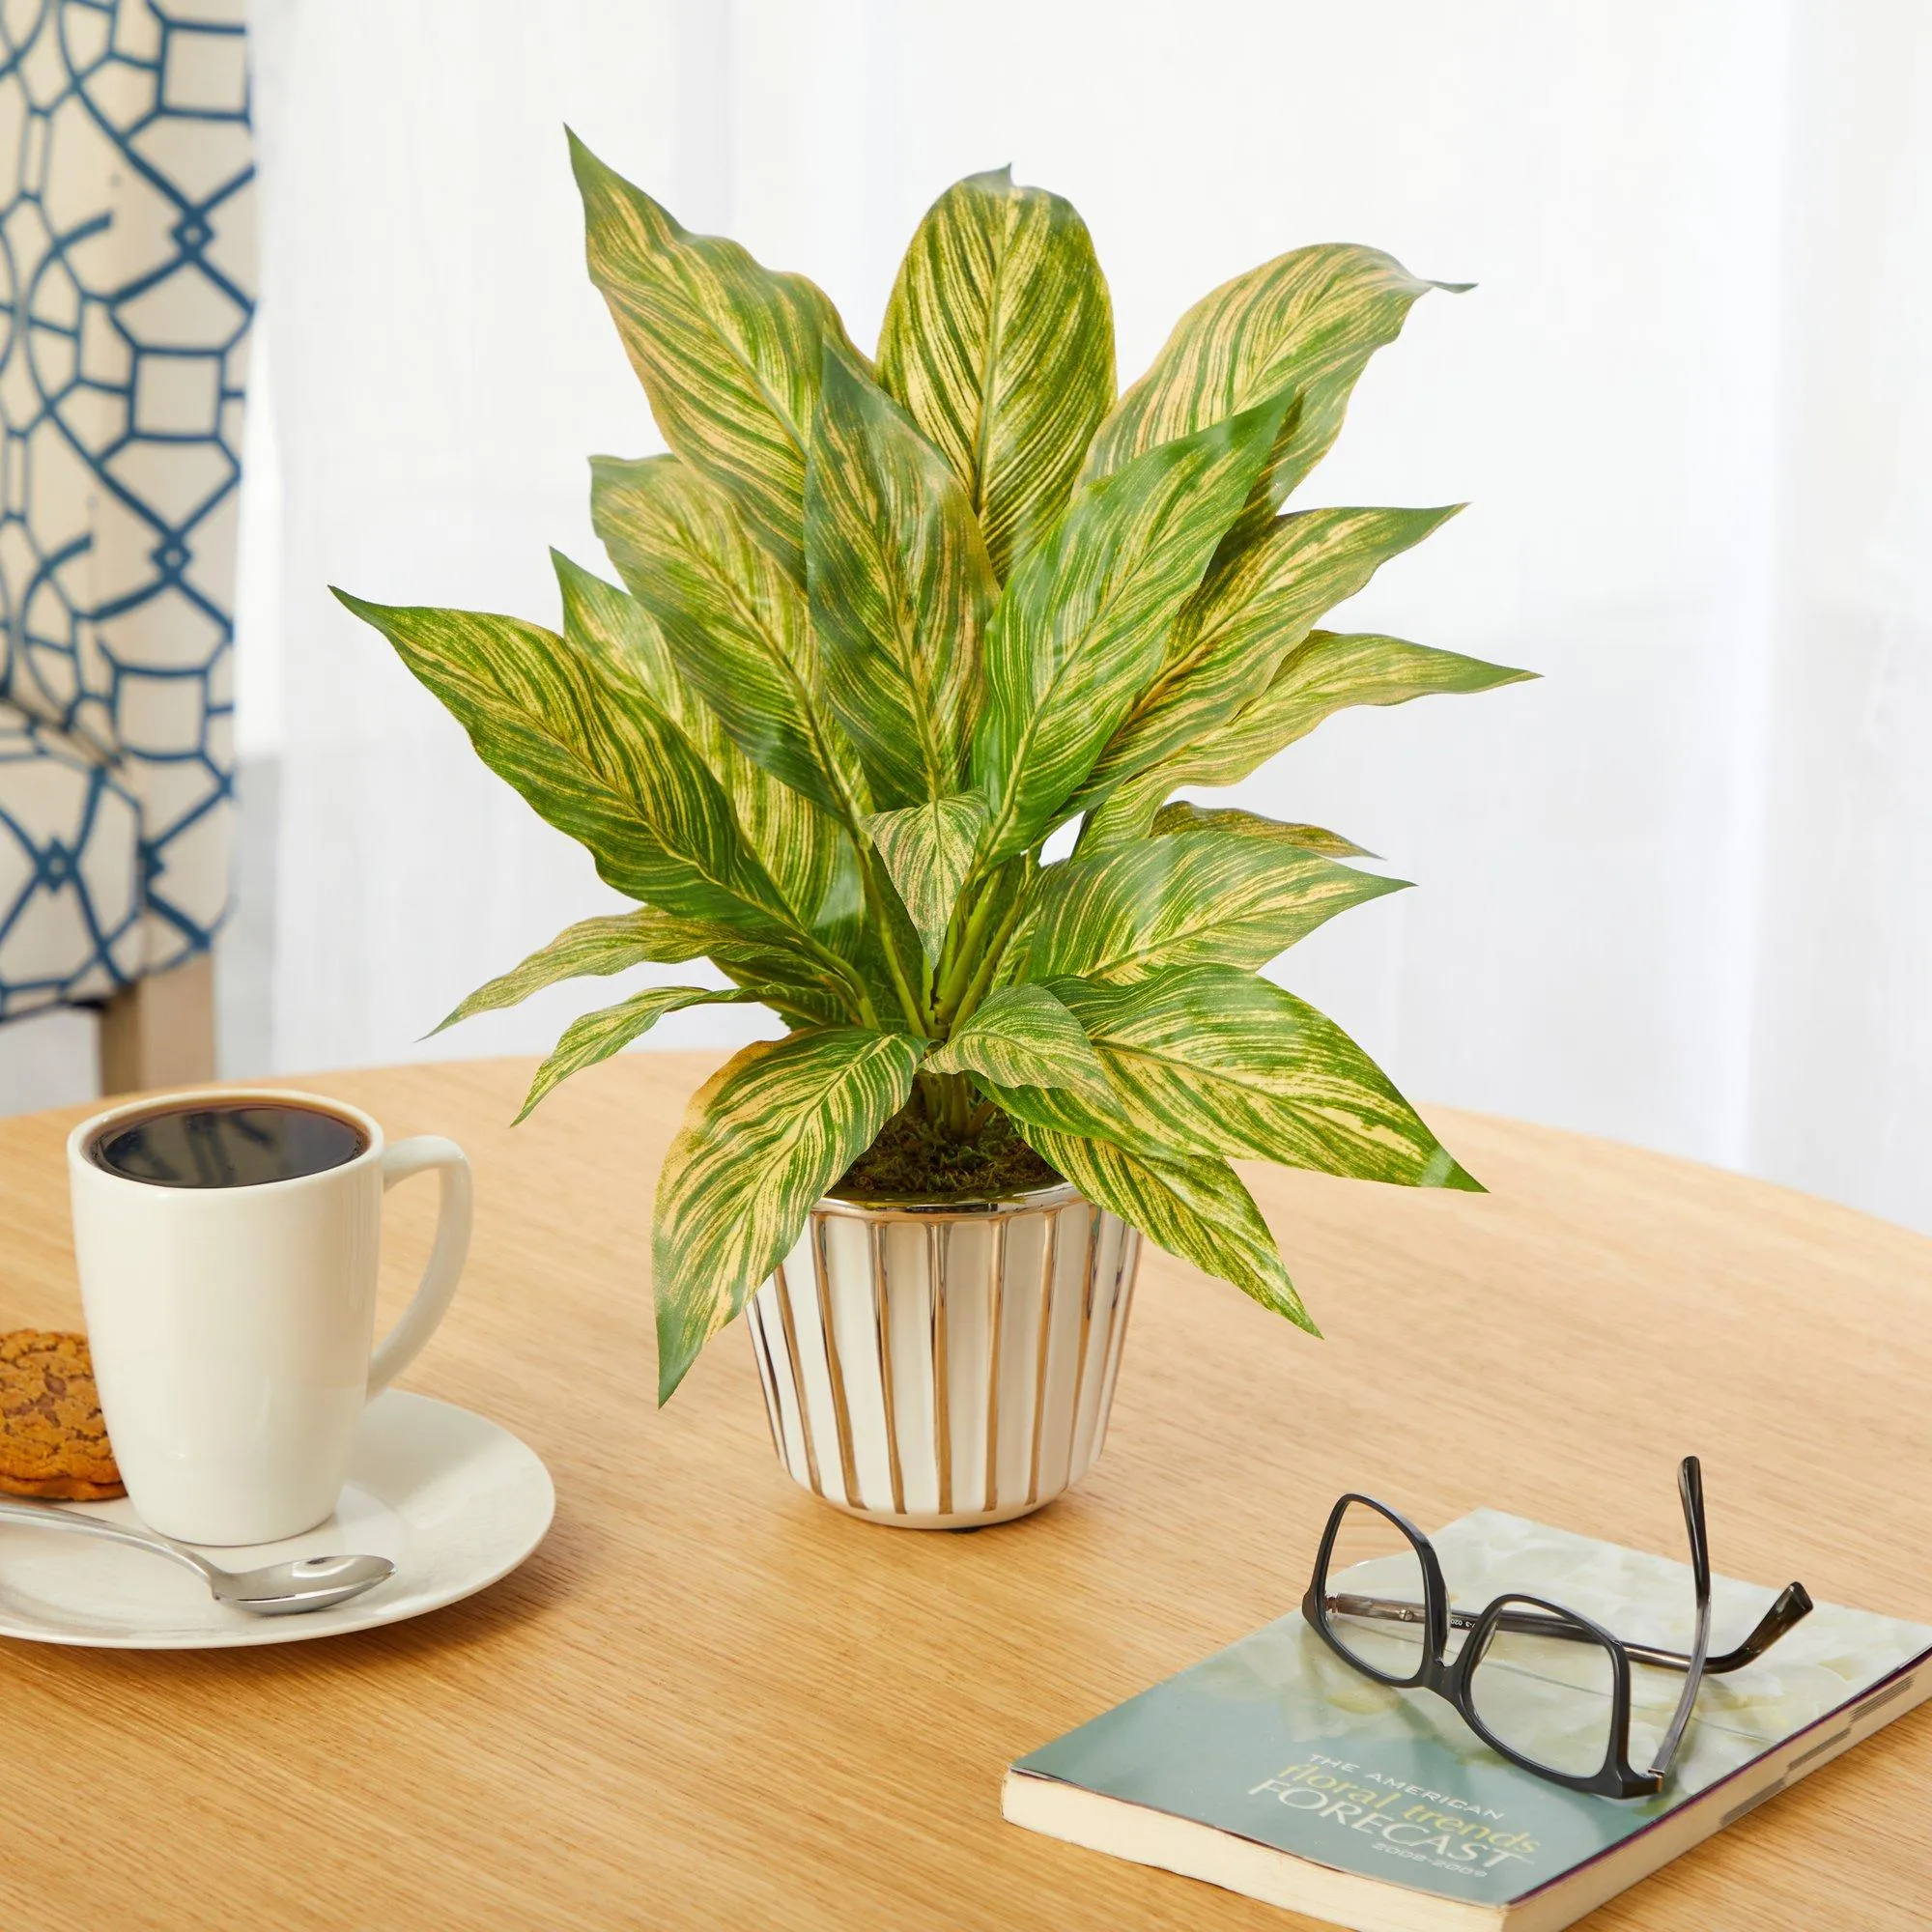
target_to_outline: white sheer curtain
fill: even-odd
[[[583,271],[561,122],[681,213],[822,281],[867,341],[906,235],[947,181],[1002,162],[1070,196],[1090,220],[1116,297],[1123,375],[1139,371],[1183,306],[1227,275],[1305,241],[1367,241],[1476,294],[1430,297],[1373,368],[1307,501],[1473,502],[1470,510],[1357,601],[1350,622],[1538,668],[1542,683],[1338,719],[1243,789],[1244,803],[1348,831],[1419,885],[1318,933],[1277,970],[1353,1030],[1413,1094],[1574,1125],[1755,1170],[1931,1226],[1932,755],[1932,389],[1922,347],[1932,250],[1932,17],[1912,1],[1625,0],[1318,7],[1265,0],[998,0],[905,7],[879,0],[263,0],[257,11],[268,335],[279,452],[278,621],[243,637],[243,654],[278,653],[282,685],[271,1055],[278,1068],[542,1047],[588,999],[579,987],[418,1047],[416,1037],[469,987],[608,898],[585,862],[471,760],[453,724],[325,589],[553,615],[547,543],[597,564],[583,503],[586,453],[657,447],[642,401]],[[726,1009],[667,1021],[659,1043],[736,1039],[753,1021]]]

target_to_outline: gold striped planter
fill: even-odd
[[[1010,1520],[1041,1507],[1084,1475],[1103,1446],[1138,1260],[1140,1235],[1065,1183],[998,1203],[863,1206],[828,1198],[815,1205],[797,1248],[750,1300],[746,1315],[778,1456],[794,1479],[829,1502],[874,1521],[907,1527],[962,1528]]]

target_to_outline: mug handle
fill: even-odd
[[[403,1179],[431,1169],[440,1170],[441,1180],[439,1221],[433,1250],[417,1291],[399,1321],[371,1355],[366,1394],[373,1399],[410,1364],[430,1338],[446,1312],[460,1279],[471,1236],[473,1196],[471,1173],[467,1157],[455,1143],[440,1136],[416,1136],[385,1149],[381,1162],[384,1192]]]

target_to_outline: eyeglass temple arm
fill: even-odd
[[[1692,1456],[1685,1458],[1680,1466],[1680,1492],[1690,1542],[1696,1601],[1696,1618],[1692,1647],[1684,1689],[1671,1721],[1649,1770],[1660,1780],[1667,1774],[1684,1737],[1699,1690],[1707,1657],[1711,1613],[1711,1571],[1699,1460]]]
[[[1741,1669],[1770,1649],[1785,1634],[1815,1607],[1803,1583],[1795,1581],[1786,1586],[1747,1637],[1732,1650],[1704,1660],[1704,1675],[1724,1674]],[[1423,1621],[1422,1605],[1406,1600],[1342,1594],[1328,1596],[1327,1605],[1333,1614],[1418,1624]],[[1596,1640],[1569,1622],[1540,1613],[1510,1611],[1497,1618],[1497,1628],[1513,1633],[1580,1642]],[[1690,1654],[1618,1639],[1631,1661],[1660,1668],[1687,1672],[1692,1662]],[[1453,1629],[1471,1631],[1481,1619],[1477,1613],[1452,1608],[1448,1619]]]

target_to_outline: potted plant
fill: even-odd
[[[1110,299],[1085,226],[1065,200],[991,172],[950,187],[919,225],[868,359],[811,281],[766,270],[734,242],[692,234],[572,138],[590,265],[671,454],[592,462],[593,522],[624,588],[557,556],[561,630],[500,615],[341,601],[382,631],[500,774],[639,909],[585,921],[461,1004],[453,1021],[570,977],[708,956],[727,985],[650,986],[568,1027],[523,1108],[682,1007],[725,1000],[765,1004],[789,1032],[738,1053],[694,1098],[659,1181],[653,1251],[662,1403],[712,1333],[747,1309],[777,1447],[796,1477],[841,1506],[888,1522],[961,1525],[1024,1514],[1081,1475],[1103,1436],[1142,1236],[1317,1332],[1230,1157],[1254,1157],[1406,1185],[1478,1187],[1347,1035],[1259,971],[1324,919],[1402,883],[1341,863],[1361,850],[1330,831],[1172,800],[1179,787],[1237,781],[1339,708],[1491,688],[1526,674],[1386,637],[1318,630],[1321,615],[1453,514],[1449,509],[1282,508],[1336,437],[1355,379],[1430,284],[1367,247],[1303,247],[1222,286],[1187,312],[1147,374],[1118,396]],[[1048,860],[1047,840],[1077,820],[1069,856]]]

